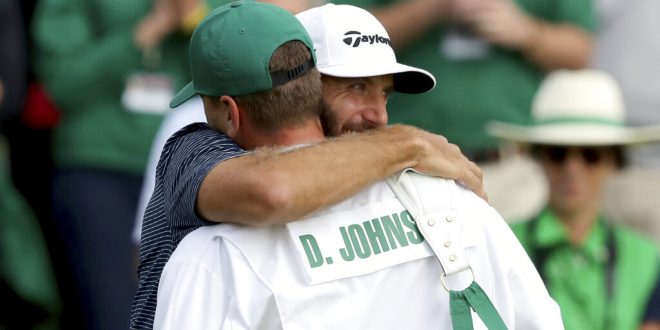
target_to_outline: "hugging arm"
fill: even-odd
[[[450,143],[443,137],[409,126],[395,125],[360,134],[350,134],[314,145],[285,152],[270,148],[262,149],[247,155],[230,159],[216,165],[206,176],[201,184],[196,201],[197,213],[205,219],[216,222],[222,221],[252,225],[280,224],[299,219],[321,208],[332,205],[349,197],[376,181],[383,179],[405,168],[411,168],[427,174],[455,179],[485,198],[480,169],[461,154],[458,147]]]

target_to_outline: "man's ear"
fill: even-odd
[[[220,97],[221,104],[222,103],[226,110],[224,114],[227,125],[227,130],[226,135],[235,140],[239,133],[240,127],[241,122],[240,113],[238,106],[235,101],[231,96],[224,95]]]

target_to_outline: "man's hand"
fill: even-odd
[[[539,27],[539,25],[536,20],[525,13],[511,0],[452,0],[452,13],[455,20],[466,24],[472,27],[473,31],[485,39],[508,48],[521,49],[527,48],[534,43]]]
[[[137,26],[134,33],[134,40],[136,45],[143,50],[151,49],[157,46],[163,39],[177,28],[181,20],[177,4],[172,0],[155,0],[153,10],[144,16]]]
[[[154,5],[152,9],[138,24],[135,30],[134,39],[137,46],[142,49],[149,49],[155,47],[166,37],[179,28],[184,18],[198,6],[200,5],[201,0],[154,0]]]
[[[521,10],[513,0],[448,0],[451,4],[451,10],[452,20],[469,26],[474,33],[493,43],[519,51],[532,63],[536,65],[542,70],[549,71],[560,69],[580,69],[588,65],[592,50],[592,35],[581,27],[570,23],[552,23],[535,18]]]
[[[481,169],[461,153],[460,148],[456,145],[448,141],[445,137],[427,132],[413,127],[405,126],[399,126],[403,129],[409,130],[409,134],[416,140],[419,146],[419,151],[417,155],[417,163],[413,168],[417,171],[431,176],[442,177],[455,180],[464,186],[471,190],[487,201],[487,196],[483,187],[483,178]]]

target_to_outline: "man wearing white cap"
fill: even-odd
[[[363,12],[341,10],[340,7],[326,6],[324,10],[309,10],[296,15],[310,35],[314,44],[318,62],[318,68],[322,75],[324,98],[331,110],[324,113],[324,120],[326,132],[333,136],[349,131],[360,131],[385,125],[388,119],[385,105],[391,91],[409,94],[419,94],[430,90],[436,84],[433,76],[424,70],[397,63],[390,39],[384,27],[372,15],[365,19]],[[376,98],[379,102],[368,107],[364,104],[369,98],[360,100],[362,93],[373,93],[370,98]],[[419,109],[409,109],[414,112]]]
[[[369,42],[354,50],[380,57],[381,70],[367,72],[377,77],[365,77],[366,72],[357,70],[354,77],[329,82],[324,98],[336,114],[326,115],[325,134],[363,130],[380,127],[365,134],[351,134],[306,148],[285,153],[264,149],[249,153],[242,150],[275,143],[265,135],[260,141],[238,145],[227,136],[214,131],[194,144],[183,147],[179,143],[195,138],[193,133],[199,126],[191,126],[178,132],[164,148],[156,175],[155,191],[145,212],[140,250],[139,286],[133,307],[131,328],[150,328],[156,303],[156,290],[161,271],[172,251],[183,237],[196,228],[219,222],[229,222],[259,225],[282,223],[301,218],[323,207],[332,205],[350,196],[374,181],[382,179],[406,167],[412,167],[422,172],[456,179],[481,193],[480,170],[443,138],[412,127],[402,126],[383,127],[387,121],[385,103],[391,90],[418,94],[434,87],[434,78],[425,71],[397,64],[391,47],[378,38],[377,51],[365,49]],[[191,84],[172,103],[178,105],[197,93],[205,94],[197,84]],[[249,77],[235,73],[232,69],[222,74],[234,73],[234,81],[226,85],[249,84]],[[318,66],[320,72],[341,60],[346,61],[350,57],[344,56]],[[193,77],[207,76],[213,72],[204,67],[193,71]],[[384,29],[379,24],[375,33],[386,37]],[[366,65],[372,59],[361,56],[359,61]],[[241,46],[236,48],[236,52],[249,52]],[[344,47],[353,47],[343,43],[343,32],[339,40]],[[319,61],[329,57],[318,54]],[[182,163],[172,164],[176,159],[183,159]]]
[[[530,127],[498,122],[489,126],[490,133],[504,139],[529,144],[532,153],[542,167],[549,185],[549,200],[545,209],[532,220],[512,225],[513,229],[534,262],[550,291],[561,307],[563,320],[567,329],[639,329],[644,322],[658,322],[658,297],[650,298],[660,283],[660,261],[656,245],[644,237],[611,223],[602,215],[601,200],[606,181],[624,164],[623,147],[641,143],[660,140],[660,126],[633,128],[624,126],[625,113],[620,90],[615,80],[604,72],[592,70],[577,71],[560,71],[550,74],[544,81],[533,103],[532,114],[534,122]]]
[[[180,243],[163,270],[159,285],[155,327],[161,329],[215,329],[219,328],[264,329],[437,329],[467,329],[487,327],[491,329],[562,329],[558,307],[548,294],[531,262],[507,225],[485,201],[450,180],[435,179],[410,172],[403,172],[383,182],[377,182],[348,199],[315,212],[299,221],[254,227],[227,223],[200,228],[188,234]],[[316,121],[300,122],[298,126],[277,126],[267,133],[246,131],[246,127],[239,127],[240,110],[238,116],[209,116],[209,125],[224,130],[241,145],[251,145],[267,136],[287,144],[316,143],[322,136]],[[343,17],[358,21],[358,30],[338,30],[345,46],[354,48],[356,31],[367,37],[358,42],[375,47],[388,47],[385,34],[377,20],[365,10],[351,6],[326,5],[300,14],[301,21],[330,22],[329,18]],[[209,207],[200,203],[200,213],[205,214]],[[198,29],[204,32],[210,24],[202,23]],[[204,61],[215,62],[213,57],[198,60],[198,65]],[[232,49],[233,44],[225,44],[225,49]],[[319,56],[319,65],[323,66],[323,58]],[[249,16],[261,22],[264,18]],[[214,83],[224,79],[219,75]]]

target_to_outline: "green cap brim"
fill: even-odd
[[[194,89],[193,84],[194,83],[190,82],[178,92],[170,102],[169,104],[170,108],[174,108],[180,105],[188,100],[197,94],[195,90]]]

